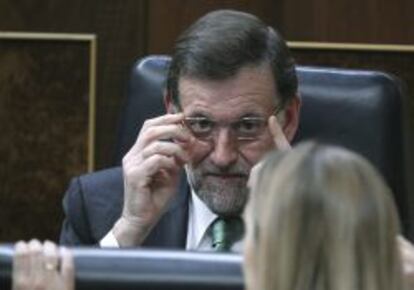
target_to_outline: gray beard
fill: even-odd
[[[231,178],[231,180],[227,182],[211,176],[205,176],[198,172],[193,170],[186,166],[187,179],[192,189],[211,211],[217,215],[225,217],[235,216],[239,216],[242,214],[248,199],[249,189],[248,191],[247,184],[248,176],[242,176],[239,178]]]

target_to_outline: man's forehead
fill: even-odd
[[[270,69],[261,67],[247,67],[239,71],[236,76],[222,80],[211,80],[195,78],[188,76],[181,77],[179,81],[179,99],[182,107],[191,106],[226,106],[235,107],[255,105],[261,105],[268,106],[275,103],[277,93],[272,73]]]

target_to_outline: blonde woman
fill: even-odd
[[[248,290],[398,290],[405,289],[402,281],[402,265],[396,237],[399,233],[399,224],[394,204],[389,190],[375,169],[363,158],[347,150],[313,143],[305,143],[288,152],[271,153],[253,174],[251,199],[247,208],[247,234],[245,248],[245,271]]]

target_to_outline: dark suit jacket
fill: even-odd
[[[122,169],[118,167],[76,177],[72,180],[63,200],[63,207],[66,216],[63,225],[60,237],[60,243],[64,245],[96,245],[107,234],[121,214],[123,202],[123,186]],[[152,230],[144,242],[142,246],[168,248],[185,248],[188,219],[188,209],[189,187],[184,173],[182,175],[179,186],[175,197],[170,204],[166,212]]]

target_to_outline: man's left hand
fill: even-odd
[[[284,133],[282,129],[276,116],[272,115],[274,116],[269,117],[268,122],[268,126],[274,141],[275,147],[275,149],[280,150],[287,150],[291,149],[291,146]]]
[[[401,252],[402,261],[403,265],[403,274],[408,287],[408,289],[414,289],[414,245],[409,242],[408,240],[401,236],[397,236],[398,241],[398,245]]]

